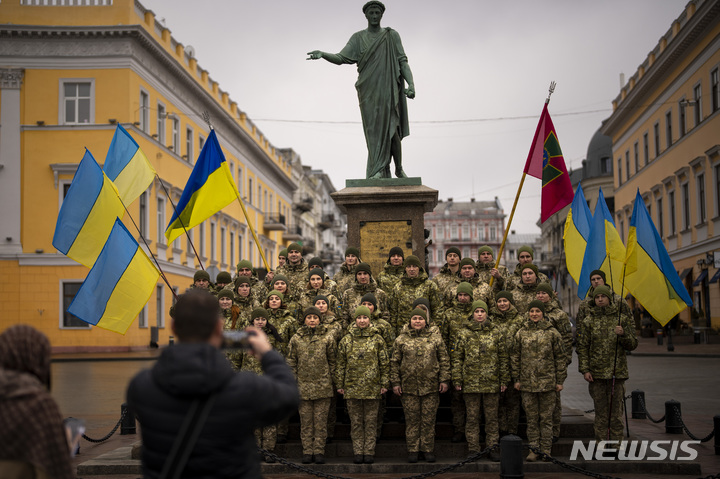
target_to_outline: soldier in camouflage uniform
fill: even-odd
[[[349,327],[349,333],[339,342],[335,380],[337,391],[344,396],[351,421],[351,437],[353,445],[354,463],[374,463],[378,411],[381,396],[386,393],[389,383],[389,361],[384,341],[378,333],[377,329],[371,325],[370,317],[372,313],[366,306],[359,306],[355,311],[355,324]]]
[[[337,284],[324,270],[324,265],[322,259],[319,257],[313,257],[308,262],[308,266],[310,271],[317,268],[323,271],[323,288],[327,291],[334,296],[339,299],[337,289]]]
[[[572,327],[568,315],[557,304],[555,294],[550,284],[544,283],[540,283],[537,288],[536,294],[536,298],[545,304],[545,316],[560,334],[563,340],[563,345],[566,356],[566,366],[572,362]],[[560,427],[562,415],[561,394],[558,390],[556,394],[556,402],[553,414],[553,441],[560,437]]]
[[[591,286],[588,291],[586,298],[580,302],[577,314],[575,318],[576,332],[576,336],[579,336],[581,332],[580,329],[584,319],[595,306],[594,299],[594,288],[605,285],[605,286],[612,287],[606,284],[606,274],[601,270],[595,270],[590,273],[590,280]],[[613,292],[612,297],[613,304],[620,305],[623,314],[633,317],[631,310],[627,302],[622,298],[617,293]]]
[[[456,297],[451,306],[445,311],[441,329],[441,333],[449,355],[451,358],[458,341],[458,333],[464,328],[464,324],[472,314],[472,307],[473,301],[472,297],[473,289],[469,283],[465,282],[461,282],[456,289]],[[452,442],[458,443],[463,441],[465,437],[465,426],[466,422],[465,413],[465,405],[462,391],[451,386],[450,390],[452,395],[451,404],[452,421],[454,433],[453,432]]]
[[[330,289],[326,287],[325,280],[326,275],[322,269],[314,268],[308,274],[308,279],[305,288],[299,296],[298,304],[299,308],[304,311],[307,307],[312,306],[317,295],[324,295],[330,303],[328,308],[332,311],[337,311],[339,303],[337,299],[332,293]]]
[[[233,292],[233,300],[239,311],[237,323],[237,329],[243,329],[250,324],[250,316],[253,309],[261,304],[257,302],[251,288],[250,278],[245,276],[240,276],[235,283],[230,284],[237,284],[236,288]],[[225,289],[227,292],[227,287]]]
[[[495,278],[493,282],[493,292],[501,290],[504,283],[509,274],[507,268],[500,264],[496,269],[493,250],[490,246],[484,245],[479,248],[478,253],[478,260],[476,264],[476,269],[479,275],[481,281],[489,284],[491,276]]]
[[[325,461],[324,454],[326,442],[328,417],[330,401],[335,392],[333,385],[336,363],[336,344],[332,336],[320,322],[320,311],[314,307],[309,307],[304,314],[304,324],[291,339],[287,361],[297,379],[301,401],[299,411],[301,426],[301,439],[303,452],[302,463],[307,464],[314,462],[322,465]]]
[[[506,291],[512,291],[520,285],[522,284],[522,279],[521,275],[523,267],[527,264],[532,263],[534,255],[533,249],[529,246],[526,245],[519,248],[517,254],[518,262],[513,273],[508,275],[504,280],[496,280],[500,288]],[[550,283],[549,277],[542,273],[537,274],[539,282]]]
[[[287,263],[288,257],[288,251],[286,247],[279,252],[278,259],[278,268],[283,266]]]
[[[473,300],[480,300],[488,304],[492,304],[493,300],[493,294],[492,289],[488,283],[481,281],[479,275],[476,271],[476,266],[475,261],[471,258],[463,258],[459,265],[460,269],[460,273],[454,282],[449,282],[444,291],[444,303],[445,307],[449,307],[455,299],[457,294],[457,287],[461,282],[465,282],[471,285],[473,289]]]
[[[239,311],[240,313],[239,307],[233,304],[233,292],[226,290],[221,290],[217,295],[219,304],[224,318],[223,331],[231,331],[241,329],[238,323]],[[226,357],[230,362],[235,370],[239,369],[240,356],[240,352],[232,350],[225,350],[224,353]]]
[[[411,311],[413,302],[418,298],[426,298],[430,305],[430,316],[441,320],[444,310],[440,294],[437,284],[430,280],[419,260],[416,256],[412,255],[405,259],[405,270],[400,281],[389,295],[390,315],[390,321],[395,327],[397,334],[407,324],[406,319]]]
[[[282,274],[275,274],[269,289],[278,291],[283,294],[283,303],[285,307],[290,313],[294,317],[301,315],[303,310],[299,309],[299,296],[291,286],[289,278]]]
[[[362,297],[368,293],[373,293],[377,299],[378,305],[378,309],[384,319],[388,320],[389,316],[388,311],[388,298],[385,292],[377,286],[375,279],[372,276],[370,265],[366,263],[360,263],[355,268],[355,280],[351,287],[345,290],[341,301],[342,305],[341,317],[346,327],[352,324],[353,320],[352,316],[356,308],[361,305]]]
[[[522,278],[522,283],[514,287],[511,292],[513,296],[513,302],[519,313],[523,314],[527,312],[529,307],[529,304],[536,299],[537,288],[540,283],[538,276],[538,269],[533,263],[523,265],[521,274]]]
[[[404,271],[404,253],[401,247],[396,246],[390,249],[388,259],[384,267],[384,270],[378,276],[377,281],[379,287],[385,291],[392,291],[395,286],[400,280]]]
[[[214,290],[208,273],[203,270],[199,270],[194,273],[193,284],[190,289],[204,289],[210,291]]]
[[[492,446],[499,443],[498,407],[500,393],[505,391],[510,380],[509,359],[505,339],[500,331],[488,318],[488,307],[484,301],[474,301],[472,305],[472,314],[459,335],[459,340],[452,356],[452,378],[454,387],[458,392],[462,391],[466,408],[467,421],[465,430],[468,443],[468,450],[471,454],[480,452],[480,433],[481,409],[484,414],[487,446]],[[491,454],[491,460],[499,461],[499,454],[495,450]]]
[[[551,454],[552,440],[552,420],[556,399],[556,391],[561,391],[567,375],[566,355],[564,351],[561,336],[544,316],[545,304],[538,300],[530,302],[528,313],[529,318],[515,336],[515,343],[511,356],[511,370],[515,389],[521,391],[523,407],[527,417],[527,434],[529,445],[546,454]],[[526,459],[528,462],[537,461],[538,455],[531,450]]]
[[[522,327],[524,320],[523,316],[519,314],[512,302],[513,298],[512,294],[505,291],[496,293],[496,305],[490,309],[490,319],[503,336],[506,342],[506,347],[510,356],[513,352],[514,340],[517,331]],[[513,383],[509,380],[506,391],[500,394],[499,413],[499,423],[500,435],[511,434],[517,435],[520,412],[521,394],[513,387]]]
[[[345,260],[341,265],[338,272],[334,275],[333,279],[337,285],[337,290],[338,298],[344,296],[345,291],[353,286],[355,278],[355,269],[357,265],[361,263],[360,252],[358,248],[350,246],[345,250]]]
[[[287,345],[299,327],[297,320],[292,315],[285,306],[282,293],[276,290],[272,290],[268,294],[263,306],[269,312],[268,322],[274,326],[283,338],[283,343]],[[279,352],[287,357],[287,349],[280,349]],[[278,435],[282,435],[281,431]]]
[[[325,295],[317,295],[314,299],[314,304],[309,306],[315,306],[321,313],[320,318],[321,323],[332,336],[336,344],[345,336],[346,332],[341,322],[337,320],[334,311],[329,309],[328,305],[330,301]],[[328,421],[327,444],[333,441],[335,431],[337,416],[337,395],[333,395],[329,408]]]
[[[246,277],[249,279],[254,299],[260,305],[265,299],[267,289],[263,283],[258,279],[251,262],[247,260],[241,260],[237,265],[237,273],[232,283],[225,286],[225,288],[234,291],[236,290],[239,283],[239,279],[242,277]]]
[[[437,285],[442,296],[444,296],[444,292],[447,285],[455,282],[455,280],[459,275],[459,265],[461,258],[461,252],[459,248],[453,246],[447,249],[445,256],[446,262],[432,279]]]
[[[629,378],[626,355],[626,351],[632,351],[637,347],[638,341],[635,335],[635,324],[630,316],[618,311],[619,304],[613,302],[613,294],[609,286],[601,285],[594,289],[594,306],[584,320],[578,340],[577,347],[579,370],[589,384],[589,391],[595,406],[595,415],[594,428],[596,440],[622,440],[623,434],[622,413],[625,381]],[[614,390],[611,398],[614,381]]]
[[[306,283],[309,270],[308,263],[302,258],[302,246],[297,243],[291,243],[288,247],[288,262],[284,265],[276,269],[275,276],[282,275],[286,277],[288,281],[288,286],[291,292],[301,291]],[[298,298],[291,298],[295,300]]]
[[[423,452],[426,462],[435,462],[434,441],[436,416],[439,403],[439,393],[447,392],[450,379],[450,364],[446,348],[440,335],[430,332],[427,323],[427,314],[417,307],[406,316],[410,318],[395,341],[391,364],[390,377],[394,393],[401,398],[406,420],[406,438],[408,450],[408,461],[414,463],[418,461],[419,452]]]
[[[252,325],[264,331],[271,345],[276,351],[280,351],[282,347],[282,339],[277,331],[271,324],[267,322],[268,312],[263,308],[256,308],[251,312],[250,319]],[[262,428],[258,428],[254,430],[258,447],[267,451],[273,452],[276,445],[277,435],[277,425],[272,425]],[[248,351],[240,351],[239,369],[243,371],[250,371],[259,375],[263,374],[260,360]],[[275,459],[270,456],[265,456],[265,462],[270,463],[274,463]]]
[[[218,296],[219,292],[223,290],[228,285],[232,285],[232,279],[230,273],[226,272],[219,272],[216,278],[216,282],[214,288],[211,288],[210,291],[213,295]]]

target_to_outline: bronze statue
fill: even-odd
[[[401,139],[409,135],[406,96],[411,99],[415,97],[415,88],[412,74],[398,33],[389,27],[381,28],[380,23],[386,7],[379,1],[369,1],[363,7],[363,12],[368,21],[368,28],[353,34],[345,47],[337,55],[316,50],[308,53],[308,59],[316,60],[322,58],[333,64],[357,64],[359,76],[355,85],[357,89],[368,153],[366,179],[390,178],[390,161],[394,159],[396,177],[406,178],[402,165]],[[408,88],[404,88],[406,81]]]

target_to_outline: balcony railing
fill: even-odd
[[[266,213],[264,220],[264,229],[271,231],[287,231],[286,220],[285,215],[280,214]]]
[[[299,211],[306,212],[312,210],[314,202],[312,197],[308,196],[304,196],[297,201],[293,206]]]
[[[283,236],[283,241],[298,241],[302,239],[302,228],[298,226],[288,226],[286,231],[284,231]]]

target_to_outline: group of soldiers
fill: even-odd
[[[383,271],[375,278],[369,265],[362,262],[359,248],[349,247],[339,272],[331,279],[323,270],[320,258],[304,260],[301,245],[293,243],[279,254],[279,267],[260,281],[248,261],[239,261],[234,279],[228,272],[219,273],[214,287],[205,271],[196,272],[193,287],[209,289],[217,297],[225,316],[225,330],[239,330],[251,325],[265,330],[274,348],[285,356],[297,379],[301,398],[300,414],[303,463],[324,463],[325,446],[334,436],[338,400],[344,401],[349,415],[355,463],[374,463],[375,445],[381,435],[385,406],[396,395],[403,406],[409,462],[434,462],[435,420],[441,393],[450,394],[454,442],[467,441],[469,454],[481,451],[481,426],[484,422],[486,447],[498,444],[500,435],[517,433],[522,404],[527,419],[528,461],[539,460],[535,451],[550,454],[553,441],[560,437],[561,392],[572,357],[574,339],[568,314],[562,309],[548,278],[533,263],[533,249],[525,245],[518,250],[518,264],[512,272],[503,266],[496,268],[491,247],[480,247],[477,261],[462,257],[458,247],[447,249],[445,266],[430,280],[418,257],[406,256],[400,247],[392,247]],[[627,304],[606,285],[603,271],[593,271],[590,276],[592,286],[576,317],[578,369],[587,381],[596,408],[595,439],[622,439],[622,400],[627,370],[625,351],[636,348],[635,330]],[[260,448],[270,451],[287,439],[287,421],[255,432]],[[260,363],[248,352],[227,352],[228,358],[236,369],[261,373]],[[495,448],[490,454],[490,460],[500,460]]]

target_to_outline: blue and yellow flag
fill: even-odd
[[[123,335],[146,304],[155,288],[159,277],[159,272],[120,220],[116,218],[112,231],[101,253],[67,311],[88,323]]]
[[[582,270],[582,266],[588,240],[590,236],[590,232],[592,223],[592,215],[589,208],[581,186],[579,183],[572,203],[566,219],[563,236],[567,270],[576,282],[579,283]]]
[[[129,205],[146,190],[153,180],[156,173],[137,143],[122,126],[118,124],[109,148],[103,168],[104,172],[115,185],[124,204]]]
[[[617,231],[611,214],[607,206],[602,190],[600,189],[598,200],[593,217],[593,221],[583,260],[581,272],[578,284],[578,294],[579,298],[585,298],[591,286],[589,277],[591,272],[595,270],[602,270],[606,275],[606,284],[619,294],[622,290],[623,269],[626,255],[626,249]]]
[[[652,316],[663,326],[674,316],[692,304],[691,298],[679,277],[663,243],[654,225],[638,189],[631,219],[628,238],[625,279],[625,286]]]
[[[176,209],[165,232],[165,236],[170,243],[184,232],[183,226],[188,229],[199,224],[229,204],[237,198],[237,189],[226,161],[217,139],[215,131],[211,130],[193,170],[184,189]]]
[[[123,217],[124,209],[116,188],[104,173],[87,148],[85,154],[78,167],[70,187],[63,201],[58,217],[52,244],[57,250],[87,267],[92,267],[106,242],[117,217]]]

